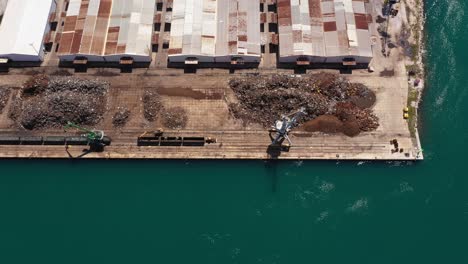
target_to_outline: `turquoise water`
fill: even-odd
[[[428,87],[424,97],[421,136],[427,160],[419,163],[293,162],[266,163],[262,162],[194,161],[0,161],[0,263],[205,263],[468,263],[468,184],[466,162],[468,145],[467,102],[468,62],[468,20],[464,13],[468,6],[468,0],[427,1],[427,45]]]

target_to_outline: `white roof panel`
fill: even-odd
[[[14,54],[34,56],[40,56],[44,37],[52,7],[53,0],[10,0],[7,5],[2,22],[0,26],[0,55]]]

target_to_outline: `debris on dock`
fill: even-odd
[[[188,120],[188,118],[187,111],[181,107],[174,107],[170,108],[167,108],[164,112],[162,116],[163,118],[162,120],[165,127],[172,129],[182,129],[186,127]]]
[[[22,88],[22,92],[14,101],[9,113],[9,117],[17,122],[18,125],[29,130],[47,128],[61,127],[68,121],[83,125],[94,125],[101,121],[106,110],[106,95],[109,88],[109,83],[97,80],[88,80],[71,77],[51,77],[41,74],[33,76],[25,82]]]
[[[125,126],[129,119],[131,113],[130,110],[126,107],[118,107],[116,112],[113,117],[112,122],[115,127],[121,127]]]
[[[246,123],[261,123],[265,128],[269,127],[281,116],[304,106],[307,113],[298,123],[303,124],[320,117],[320,119],[306,125],[305,129],[327,133],[333,133],[342,132],[351,136],[357,135],[362,131],[372,131],[378,127],[378,119],[370,108],[375,104],[376,96],[369,88],[362,84],[349,82],[346,78],[336,74],[322,72],[313,75],[297,76],[286,75],[246,76],[233,78],[229,81],[229,85],[237,97],[237,102],[231,102],[229,106],[230,112],[234,117],[242,120]]]
[[[0,114],[2,113],[9,99],[11,91],[10,89],[2,87],[0,87]]]
[[[159,115],[164,108],[163,104],[162,103],[160,95],[154,90],[148,90],[145,90],[142,100],[143,102],[144,111],[144,115],[145,119],[151,122],[156,120]]]

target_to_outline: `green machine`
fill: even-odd
[[[70,129],[76,129],[81,132],[83,132],[84,133],[80,136],[87,139],[90,146],[95,147],[101,147],[107,146],[111,144],[111,140],[109,137],[105,136],[104,132],[100,130],[91,130],[80,126],[72,122],[67,122],[67,123],[64,127],[65,132]]]

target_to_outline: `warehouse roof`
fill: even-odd
[[[345,56],[350,55],[372,57],[372,53],[369,29],[368,27],[369,19],[366,13],[366,8],[365,4],[368,0],[278,0],[278,15],[280,46],[280,56],[287,56],[302,55],[327,57],[338,56]]]
[[[95,55],[100,56],[121,54],[138,55],[150,55],[151,51],[151,39],[153,31],[153,19],[156,0],[70,0],[63,32],[61,37],[58,55],[77,54]]]
[[[38,56],[41,52],[44,36],[52,6],[53,0],[12,0],[7,4],[0,28],[0,54],[14,54]]]
[[[260,17],[259,2],[250,0],[186,0],[181,1],[175,0],[173,7],[173,14],[171,28],[171,35],[169,55],[196,55],[215,56],[238,55],[249,55],[260,56],[261,52],[260,45]]]
[[[7,2],[7,0],[0,0],[0,16],[2,16],[5,10]]]

